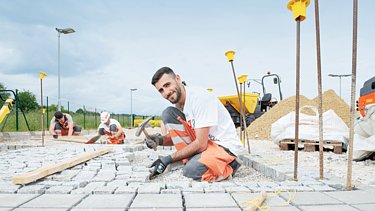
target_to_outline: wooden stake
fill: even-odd
[[[39,179],[55,173],[60,172],[66,169],[77,165],[93,158],[100,156],[109,152],[114,148],[111,147],[108,147],[92,152],[87,152],[59,163],[43,167],[17,176],[13,177],[12,182],[15,184],[22,184],[22,185],[30,183],[35,181]]]

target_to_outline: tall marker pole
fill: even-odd
[[[287,8],[293,12],[294,18],[297,24],[296,45],[296,94],[295,117],[295,138],[294,142],[295,142],[294,165],[294,180],[297,180],[298,170],[298,147],[299,125],[299,112],[300,78],[300,22],[306,19],[306,7],[309,5],[310,1],[308,0],[292,0],[288,2]]]
[[[356,73],[357,51],[357,40],[358,12],[358,0],[353,0],[353,34],[352,55],[352,75],[351,94],[350,121],[349,142],[348,166],[347,177],[347,183],[346,188],[347,190],[351,190],[352,168],[353,148],[354,130],[354,119],[356,110],[355,107],[356,85]]]
[[[234,80],[237,92],[238,98],[240,105],[240,111],[242,111],[242,102],[241,97],[238,86],[237,79],[235,72],[234,66],[233,64],[234,56],[235,52],[233,51],[227,51],[225,54],[225,55],[228,59],[228,60],[231,64],[233,74],[234,78]],[[248,139],[247,140],[248,147],[248,151],[250,154],[250,143]],[[242,119],[246,126],[245,120],[244,118],[242,118]],[[242,112],[241,115],[243,117],[244,115]]]
[[[45,128],[45,117],[44,119],[45,110],[43,106],[43,89],[42,82],[44,77],[48,75],[43,72],[40,72],[40,76],[41,92],[41,105],[42,119],[41,117],[42,121],[42,145],[44,148],[44,144]]]

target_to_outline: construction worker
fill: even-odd
[[[160,158],[151,164],[153,168],[150,179],[162,173],[170,163],[182,160],[185,164],[183,168],[183,175],[198,181],[220,181],[228,178],[233,175],[240,166],[240,160],[236,159],[238,154],[244,150],[240,140],[237,135],[234,124],[228,112],[218,99],[210,93],[204,90],[191,88],[183,85],[181,78],[177,75],[168,67],[162,67],[154,75],[151,82],[163,97],[176,106],[165,108],[162,114],[162,120],[168,132],[168,135],[155,134],[151,135],[149,139],[146,139],[146,145],[150,148],[156,148],[157,145],[170,146],[174,145],[177,151],[165,157]]]
[[[99,135],[106,135],[108,136],[104,139],[103,139],[101,143],[108,144],[122,144],[124,143],[125,135],[124,131],[119,122],[115,119],[110,118],[110,114],[107,112],[102,112],[100,116],[101,120],[101,124],[99,125],[98,130]]]
[[[81,131],[81,127],[76,125],[77,126],[74,125],[73,118],[68,114],[63,113],[60,111],[56,111],[58,112],[55,112],[54,116],[51,120],[49,130],[53,137],[57,139],[58,135],[65,136],[80,135]]]

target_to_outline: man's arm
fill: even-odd
[[[203,128],[196,128],[195,130],[196,136],[196,140],[189,144],[185,147],[180,150],[175,152],[171,155],[173,160],[173,161],[177,161],[188,158],[194,155],[195,154],[202,152],[207,149],[208,140],[209,128],[210,127],[205,127]]]
[[[69,126],[68,136],[72,136],[73,134],[73,127],[74,123],[72,118],[71,115],[67,114],[66,114],[68,121],[68,128]]]

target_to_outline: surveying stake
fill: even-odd
[[[228,60],[231,64],[233,74],[234,78],[234,80],[237,92],[239,102],[240,106],[240,120],[242,117],[242,124],[246,126],[246,124],[244,116],[245,116],[243,111],[243,107],[241,97],[238,86],[237,82],[237,78],[235,72],[234,66],[233,64],[234,56],[235,52],[233,51],[227,51],[225,54],[225,55],[228,59]],[[247,136],[248,151],[250,154],[250,143],[248,138]],[[240,137],[242,137],[242,129],[241,127],[240,133]]]
[[[41,92],[41,104],[42,120],[42,145],[44,148],[44,140],[45,132],[45,128],[44,124],[45,126],[44,120],[45,122],[44,113],[45,115],[45,110],[43,106],[43,89],[42,82],[44,77],[48,75],[43,72],[40,72],[40,76]]]
[[[299,110],[300,80],[300,22],[306,19],[306,8],[309,4],[311,0],[292,0],[288,2],[287,8],[293,12],[294,20],[295,20],[297,24],[296,45],[296,94],[295,117],[295,137],[294,144],[295,142],[294,165],[294,180],[297,180],[298,160],[298,146],[299,124]]]

